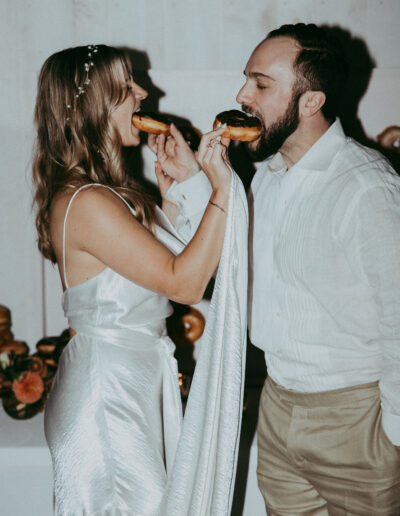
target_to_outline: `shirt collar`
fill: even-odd
[[[334,157],[338,151],[344,144],[346,140],[346,136],[343,130],[340,120],[337,118],[336,120],[328,129],[312,146],[298,162],[293,165],[292,170],[295,168],[300,168],[304,170],[324,170],[328,169]],[[270,171],[273,172],[281,171],[287,168],[280,152],[277,152],[270,160],[267,165]]]
[[[280,152],[279,151],[268,161],[267,166],[270,171],[274,173],[275,172],[286,171],[287,167],[285,162]]]

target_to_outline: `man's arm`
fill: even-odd
[[[379,383],[380,387],[382,411],[382,424],[385,432],[394,445],[400,448],[400,294],[400,190],[397,186],[381,184],[368,189],[358,199],[349,225],[348,240],[352,260],[357,260],[362,274],[374,293],[374,297],[378,311],[379,335],[382,353],[382,371]]]
[[[166,193],[166,200],[177,207],[177,216],[174,224],[176,229],[185,242],[190,241],[197,229],[201,221],[205,209],[209,200],[212,190],[210,183],[205,173],[201,171],[182,182],[174,182]]]
[[[162,198],[162,209],[185,242],[190,241],[194,234],[201,220],[212,191],[210,183],[206,175],[202,172],[194,154],[180,132],[171,123],[170,134],[167,138],[163,136],[148,135],[148,145],[157,156],[156,173]]]

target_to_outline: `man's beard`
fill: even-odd
[[[258,162],[263,161],[278,151],[289,136],[297,129],[299,122],[298,105],[298,101],[300,97],[299,93],[294,92],[285,113],[267,129],[264,128],[256,148],[250,148],[248,142],[246,145],[246,149],[251,159]]]

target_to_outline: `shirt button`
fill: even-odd
[[[281,314],[278,310],[276,313],[277,318],[278,317],[282,316],[281,315]]]
[[[281,278],[279,274],[276,274],[276,279],[279,280],[281,279],[279,278]]]

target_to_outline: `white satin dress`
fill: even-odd
[[[168,470],[172,465],[180,432],[182,419],[177,366],[173,355],[175,346],[166,334],[165,319],[171,314],[172,308],[167,299],[135,284],[108,268],[93,278],[81,284],[69,288],[64,268],[66,289],[63,295],[63,307],[70,326],[77,332],[63,351],[45,410],[45,433],[53,461],[55,514],[61,516],[151,516],[157,514],[166,488]],[[159,226],[157,233],[159,239],[176,252],[183,245]],[[63,241],[64,265],[65,261],[65,229],[69,207],[81,188],[71,198],[64,221]]]

